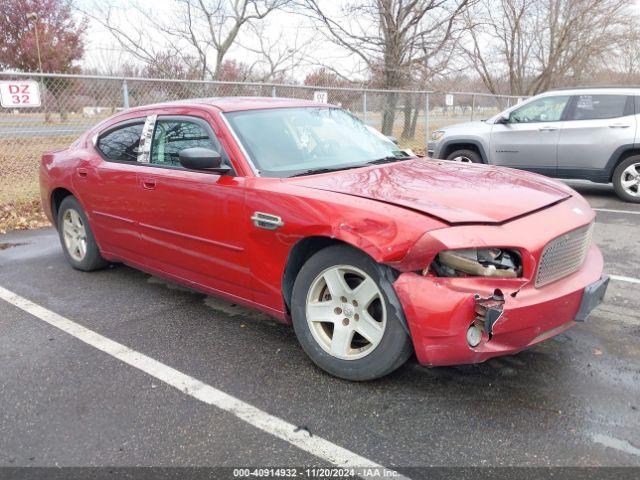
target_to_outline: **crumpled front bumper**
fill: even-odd
[[[577,272],[541,288],[535,288],[532,281],[524,284],[502,279],[480,278],[448,278],[424,276],[411,272],[401,274],[393,285],[402,304],[418,360],[421,364],[435,366],[474,363],[482,362],[492,357],[515,353],[558,334],[573,326],[580,308],[585,288],[601,278],[603,267],[602,254],[596,246],[591,246],[582,268]],[[486,333],[477,347],[470,347],[466,338],[467,329],[475,321],[476,295],[483,297],[492,296],[497,287],[505,295],[502,315],[493,325],[491,338]]]

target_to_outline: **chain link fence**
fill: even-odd
[[[348,110],[371,126],[397,139],[402,147],[424,154],[427,140],[432,131],[447,125],[490,117],[517,101],[517,97],[495,96],[481,93],[417,91],[395,91],[252,83],[77,76],[53,74],[0,73],[0,81],[33,80],[39,83],[42,106],[27,108],[0,108],[0,204],[38,198],[38,165],[43,152],[67,147],[83,132],[100,121],[126,108],[160,102],[192,98],[234,96],[258,96],[283,97],[313,100],[326,95],[326,101]]]

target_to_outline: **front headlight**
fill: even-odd
[[[434,141],[439,141],[444,136],[445,132],[442,130],[437,130],[433,132],[432,131],[431,139]]]
[[[479,249],[449,250],[440,252],[431,264],[430,269],[439,276],[456,277],[475,276],[505,278],[516,278],[522,276],[522,265],[520,254],[516,251],[497,248],[483,248]]]

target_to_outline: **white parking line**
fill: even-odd
[[[263,411],[228,394],[147,356],[99,334],[16,294],[0,286],[0,299],[9,303],[93,347],[106,353],[131,366],[140,370],[198,400],[226,411],[253,426],[293,445],[300,449],[339,467],[357,469],[360,477],[392,475],[394,479],[407,479],[406,478],[364,457],[358,455],[329,441],[298,428],[294,425]],[[363,469],[372,469],[370,476]]]
[[[640,456],[640,450],[632,445],[627,441],[618,439],[607,435],[599,434],[593,434],[592,437],[593,441],[606,446],[632,455]]]
[[[640,211],[620,210],[616,209],[598,208],[592,208],[593,210],[598,211],[616,213],[640,215]]]
[[[621,281],[630,283],[639,284],[640,284],[640,279],[631,277],[615,275],[609,275],[610,279],[617,281]]]

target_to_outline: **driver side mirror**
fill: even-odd
[[[502,113],[498,118],[496,122],[496,123],[501,124],[508,124],[510,120],[510,114],[508,113]]]
[[[222,175],[230,171],[232,169],[223,163],[220,153],[212,149],[197,147],[190,148],[184,149],[178,153],[180,163],[185,169],[215,172]]]

